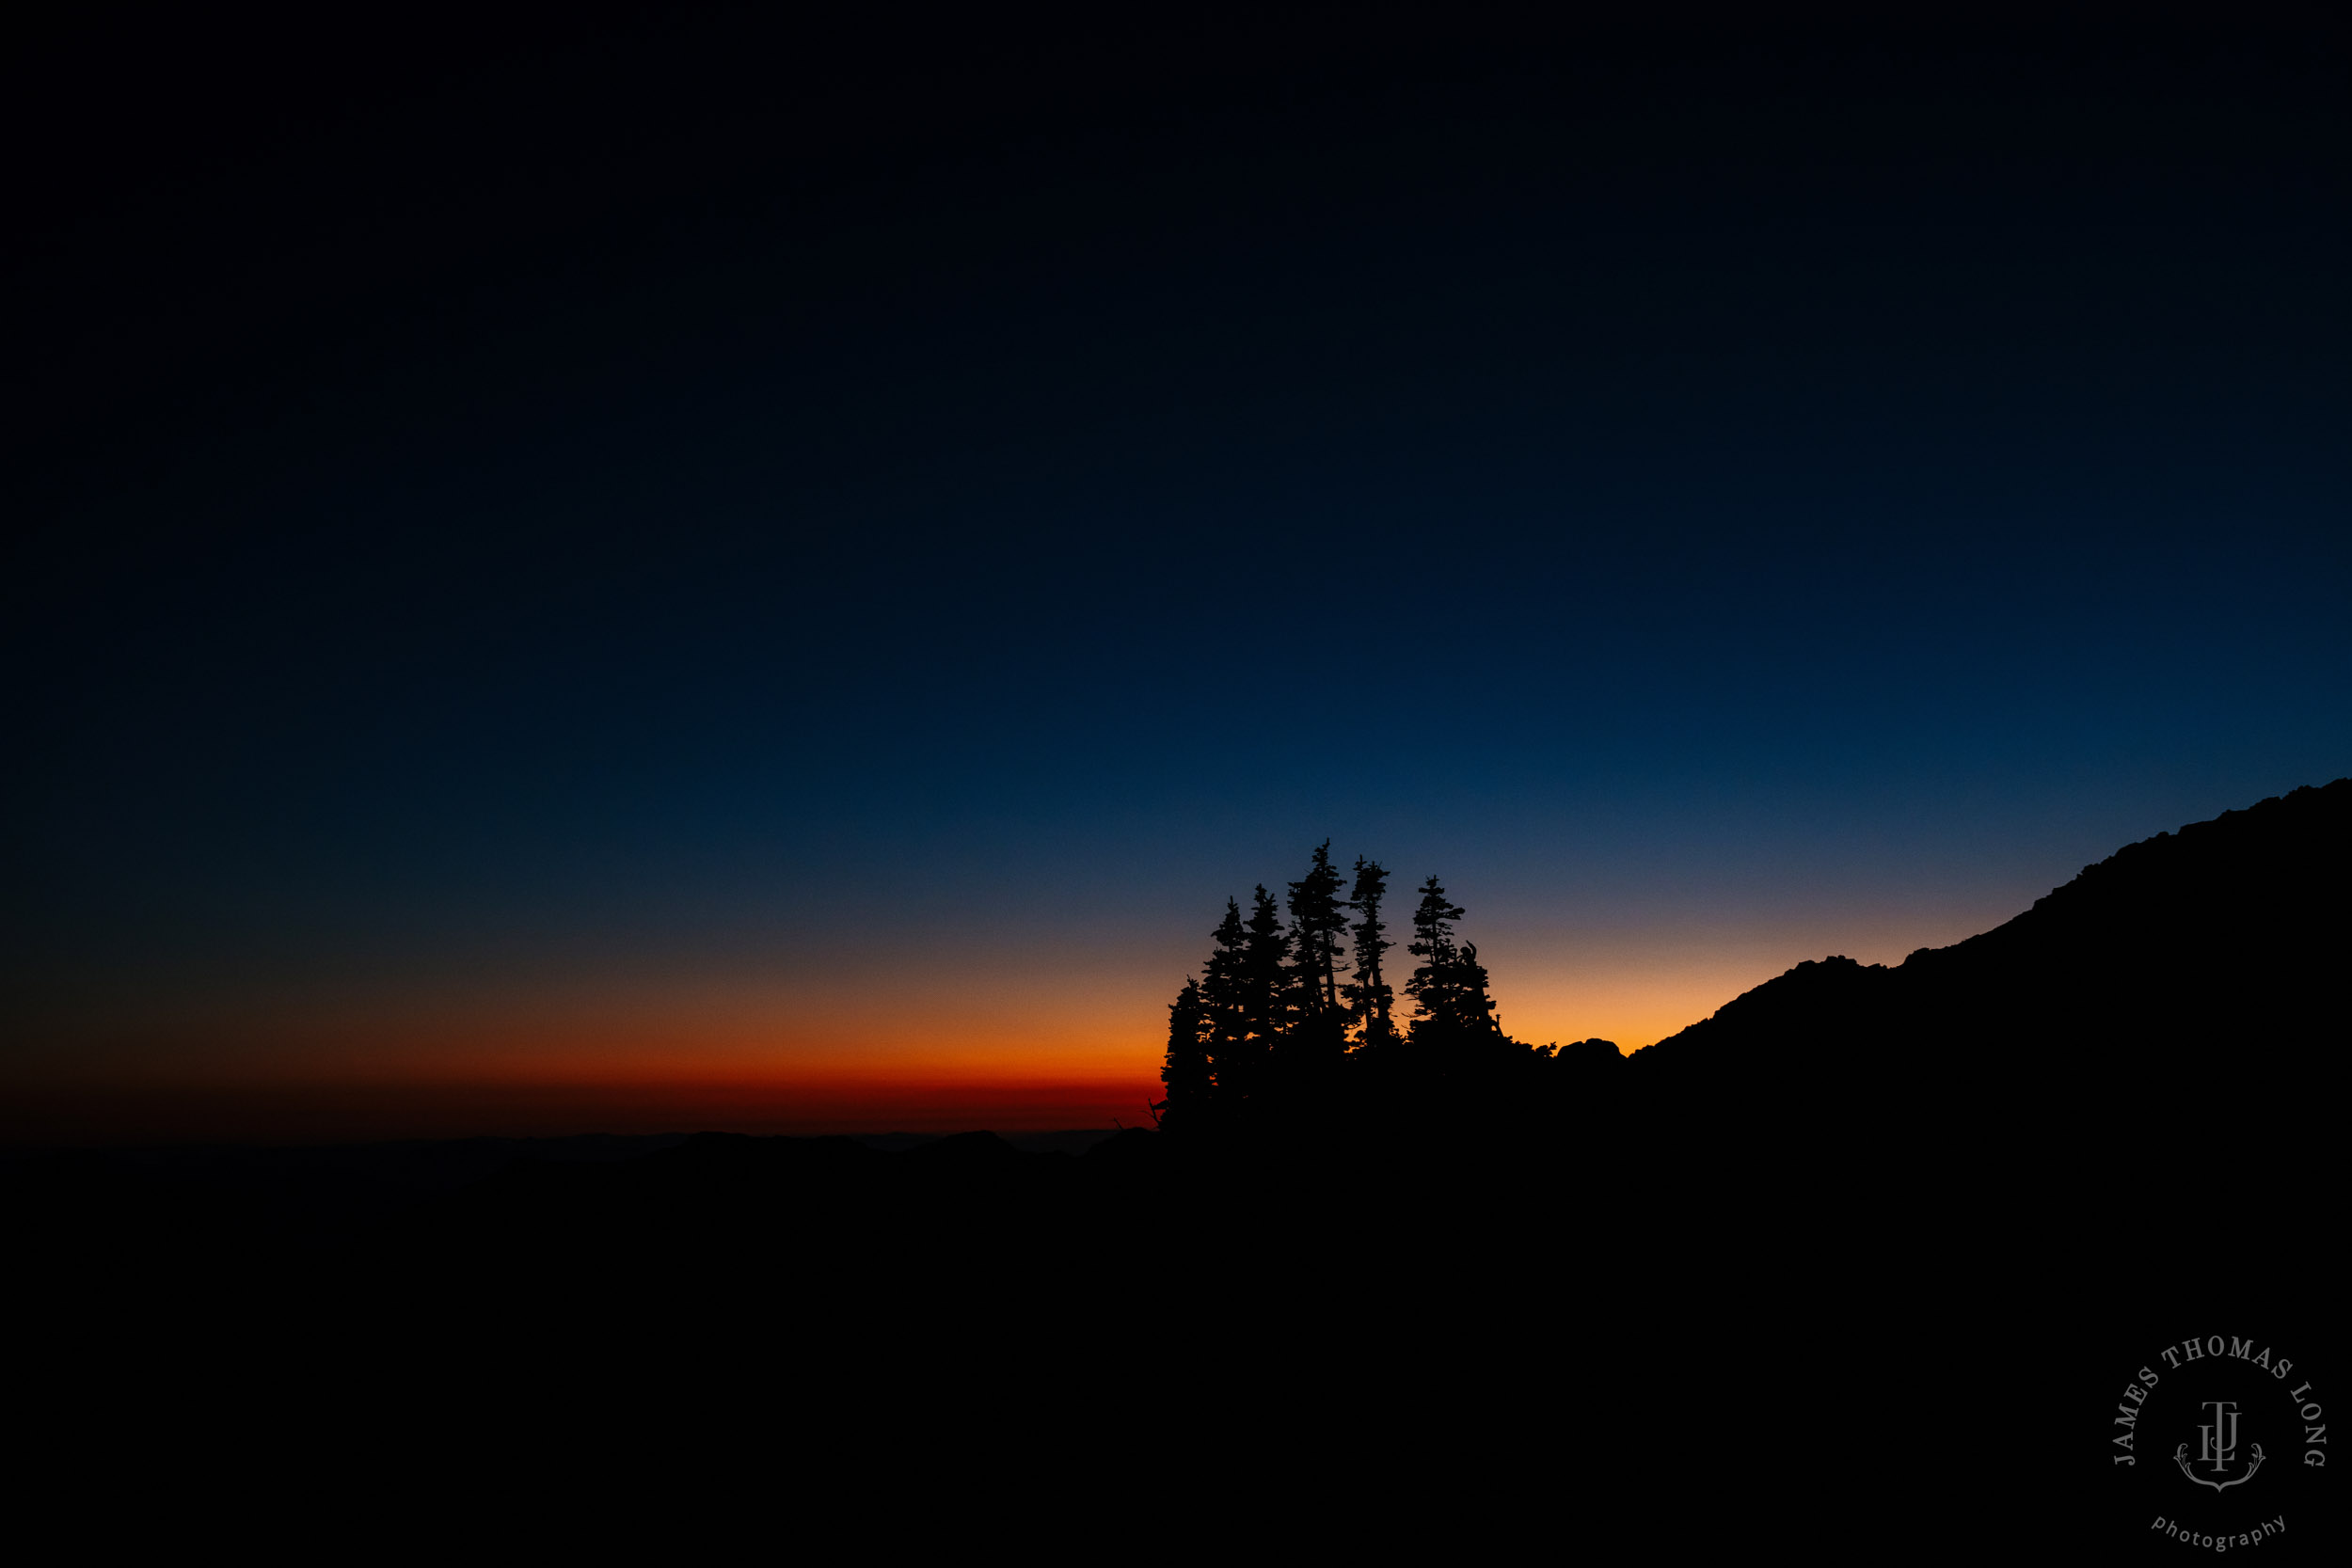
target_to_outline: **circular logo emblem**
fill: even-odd
[[[2295,1360],[2294,1347],[2216,1334],[2166,1345],[2141,1364],[2120,1390],[2110,1419],[2108,1462],[2130,1503],[2128,1516],[2144,1538],[2217,1552],[2296,1542],[2297,1532],[2317,1533],[2321,1522],[2311,1513],[2330,1452],[2323,1392],[2312,1371]]]

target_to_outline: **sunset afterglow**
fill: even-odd
[[[2201,55],[2026,47],[1492,38],[1272,24],[1241,50],[1181,37],[1000,49],[992,25],[830,57],[754,39],[740,19],[659,43],[591,39],[541,72],[536,34],[496,55],[383,40],[317,79],[228,62],[222,87],[134,68],[94,36],[41,125],[146,124],[27,174],[10,279],[8,655],[0,1117],[19,1143],[345,1139],[507,1132],[1057,1130],[1149,1121],[1179,989],[1200,972],[1227,898],[1283,897],[1318,844],[1454,898],[1513,1039],[1650,1046],[1809,958],[1888,964],[1996,927],[2118,847],[2352,769],[2352,530],[2345,529],[2348,310],[2340,84],[2292,51],[2227,70]],[[1399,906],[1391,979],[1413,970]]]

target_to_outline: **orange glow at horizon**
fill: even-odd
[[[1109,1078],[715,1080],[706,1078],[228,1081],[184,1084],[55,1085],[10,1096],[0,1115],[0,1142],[31,1147],[87,1144],[327,1143],[396,1139],[714,1132],[799,1135],[898,1132],[946,1133],[985,1129],[1006,1133],[1151,1124],[1147,1102],[1159,1088],[1154,1077],[1141,1074]]]
[[[74,1020],[34,1062],[20,1062],[0,1105],[0,1143],[339,1142],[388,1138],[719,1131],[786,1134],[1040,1131],[1149,1124],[1165,1039],[1145,1007],[1107,1008],[1100,1020],[1048,1006],[961,1016],[904,990],[862,1019],[826,996],[782,997],[756,988],[626,988],[609,985],[568,991],[456,996],[281,995],[266,1008],[217,1005]]]
[[[777,981],[722,975],[555,975],[489,986],[281,986],[262,995],[181,996],[60,1021],[0,1084],[0,1141],[20,1144],[217,1140],[344,1141],[376,1138],[718,1131],[785,1133],[1051,1130],[1147,1124],[1166,1042],[1166,1006],[1185,971],[1160,956],[1058,974],[995,970],[983,978],[932,965],[898,982],[866,972]],[[1606,1037],[1630,1053],[1678,1031],[1801,959],[1840,950],[1825,932],[1746,930],[1677,941],[1502,927],[1485,951],[1504,1029],[1528,1043]]]

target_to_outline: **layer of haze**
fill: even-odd
[[[10,265],[11,323],[48,379],[14,406],[13,514],[35,519],[8,571],[5,1057],[12,1137],[1094,1125],[1144,1116],[1173,996],[1230,896],[1298,877],[1317,842],[1391,868],[1398,921],[1433,871],[1463,906],[1514,1036],[1646,1045],[1807,957],[1886,961],[1995,926],[2117,846],[2352,768],[2344,102],[2296,51],[1814,42],[1519,56],[1484,47],[1149,74],[1130,99],[1033,64],[1000,94],[906,88],[921,114],[806,136],[776,97],[604,52],[368,89],[314,146],[234,135],[91,166],[113,192],[50,191],[42,244]],[[646,71],[644,123],[584,107]]]

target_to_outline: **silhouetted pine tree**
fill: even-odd
[[[1465,942],[1459,945],[1455,958],[1453,991],[1453,1007],[1462,1044],[1472,1049],[1476,1060],[1499,1057],[1506,1045],[1515,1054],[1520,1048],[1504,1037],[1496,1015],[1496,1004],[1489,994],[1487,972],[1478,959],[1476,944]]]
[[[1456,997],[1458,952],[1453,938],[1453,922],[1463,917],[1463,910],[1450,903],[1438,878],[1433,874],[1423,885],[1422,898],[1413,917],[1414,939],[1407,951],[1423,960],[1409,976],[1405,990],[1415,1000],[1417,1014],[1410,1026],[1409,1038],[1420,1048],[1447,1046],[1459,1034],[1454,1024],[1460,1011]]]
[[[1359,857],[1355,863],[1356,878],[1347,906],[1359,915],[1351,931],[1356,966],[1353,982],[1343,988],[1358,1050],[1376,1049],[1393,1038],[1393,990],[1382,975],[1382,954],[1394,944],[1386,940],[1378,911],[1385,894],[1386,869]]]
[[[1200,986],[1189,977],[1170,1008],[1170,1023],[1167,1055],[1160,1078],[1167,1088],[1166,1099],[1152,1107],[1183,1124],[1203,1115],[1215,1093],[1211,1049],[1214,1026]]]
[[[1465,912],[1450,903],[1434,875],[1424,885],[1422,902],[1414,917],[1416,939],[1408,950],[1425,959],[1406,984],[1420,1009],[1408,1033],[1415,1059],[1424,1069],[1450,1075],[1477,1072],[1522,1051],[1501,1031],[1486,969],[1479,961],[1475,944],[1454,942],[1452,925]]]
[[[1327,839],[1313,851],[1309,871],[1301,880],[1288,884],[1293,956],[1293,1054],[1314,1060],[1333,1059],[1344,1051],[1344,1018],[1341,1010],[1337,975],[1338,941],[1347,923],[1339,897],[1342,879],[1330,863]]]
[[[1263,883],[1256,886],[1254,909],[1245,924],[1246,934],[1241,958],[1242,1018],[1246,1035],[1245,1050],[1252,1066],[1269,1059],[1290,1021],[1292,1006],[1287,971],[1291,943],[1289,933],[1283,929],[1275,901]]]
[[[1250,1009],[1248,998],[1247,963],[1248,934],[1236,901],[1229,897],[1226,914],[1213,933],[1214,948],[1203,967],[1200,986],[1214,1092],[1219,1100],[1235,1099],[1247,1092],[1248,1074],[1247,1061]]]
[[[1421,960],[1403,988],[1416,1006],[1409,1028],[1400,1028],[1382,956],[1391,947],[1382,917],[1388,872],[1376,863],[1358,858],[1351,895],[1343,904],[1327,841],[1313,851],[1306,876],[1288,885],[1292,922],[1286,928],[1273,895],[1260,883],[1248,916],[1231,897],[1198,983],[1188,981],[1172,1005],[1163,1081],[1168,1092],[1152,1109],[1175,1114],[1177,1126],[1237,1129],[1331,1104],[1400,1104],[1427,1089],[1511,1097],[1550,1079],[1528,1079],[1515,1069],[1530,1059],[1552,1054],[1511,1041],[1501,1029],[1486,971],[1474,944],[1456,940],[1454,924],[1464,915],[1434,875],[1422,885],[1408,950]],[[1353,978],[1343,986],[1337,976],[1339,936],[1352,933]]]

